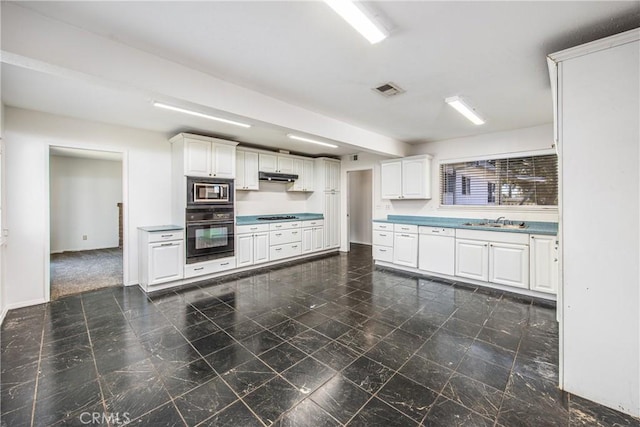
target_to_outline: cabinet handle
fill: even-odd
[[[250,230],[257,230],[257,227],[251,227]]]
[[[433,230],[430,232],[438,234],[439,233],[441,232],[438,230]]]
[[[280,251],[283,249],[281,248],[275,248],[275,251]]]
[[[161,246],[172,246],[175,244],[173,243],[165,243],[161,244]]]
[[[554,262],[558,262],[558,258],[554,258]]]
[[[535,236],[531,236],[531,239],[535,239]]]
[[[298,247],[297,245],[293,246],[292,245],[292,249],[294,249]]]
[[[380,252],[387,252],[387,250],[385,249],[379,249]]]
[[[225,262],[227,263],[222,263],[219,265],[224,266],[230,265],[229,264],[229,262]]]
[[[299,234],[297,233],[299,232],[295,231],[291,233],[292,235]]]
[[[489,245],[485,243],[483,246],[485,246],[485,247]]]
[[[274,234],[274,236],[280,236],[283,234],[281,233],[278,233]]]
[[[161,238],[168,238],[174,236],[171,234],[164,234],[166,235],[161,235]]]
[[[406,234],[401,234],[402,237],[412,237],[410,235]]]
[[[200,267],[198,268],[194,268],[194,272],[195,271],[203,270],[204,268],[205,267]]]
[[[387,235],[385,234],[379,234],[380,237],[387,237]]]

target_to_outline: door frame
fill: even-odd
[[[350,169],[346,171],[346,187],[345,191],[346,197],[346,203],[345,207],[346,213],[346,233],[345,237],[346,241],[346,248],[347,252],[350,251],[351,238],[350,233],[351,224],[350,207],[351,206],[349,194],[351,175],[352,172],[361,172],[370,171],[371,173],[370,186],[371,184],[371,202],[370,206],[372,220],[375,212],[374,207],[374,199],[375,195],[374,184],[374,170],[373,166],[368,166],[370,167],[366,167],[355,169]]]
[[[44,250],[44,301],[48,303],[51,299],[51,288],[50,265],[51,256],[50,252],[51,242],[51,182],[50,172],[51,148],[65,148],[97,152],[112,153],[116,153],[121,155],[121,178],[122,192],[123,214],[123,267],[122,272],[123,278],[123,288],[129,281],[129,243],[128,245],[129,232],[128,228],[129,220],[128,185],[128,151],[121,148],[115,148],[99,149],[95,147],[75,144],[48,143],[45,152],[45,177],[44,181],[47,200],[45,204],[45,232],[46,236]]]

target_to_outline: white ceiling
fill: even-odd
[[[321,1],[260,2],[60,2],[20,2],[20,6],[245,87],[404,142],[417,143],[539,125],[552,121],[551,95],[545,58],[546,54],[639,26],[640,2],[585,1],[553,2],[376,2],[370,5],[394,27],[388,39],[371,46]],[[262,122],[247,130],[152,108],[145,94],[3,64],[2,71],[2,101],[7,105],[170,133],[182,131],[202,132],[251,143],[310,154],[346,154],[357,150],[344,144],[336,150],[290,141],[284,136],[288,131]],[[488,123],[482,126],[474,126],[444,103],[445,97],[461,94],[476,107]],[[386,99],[370,89],[390,80],[407,90],[405,94]]]

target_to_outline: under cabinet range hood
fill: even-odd
[[[263,181],[284,182],[292,182],[298,179],[298,175],[294,174],[275,173],[269,172],[259,172],[259,180]]]

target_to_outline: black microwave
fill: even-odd
[[[233,180],[214,179],[187,177],[187,206],[197,206],[217,204],[232,204],[234,191],[233,186]]]

